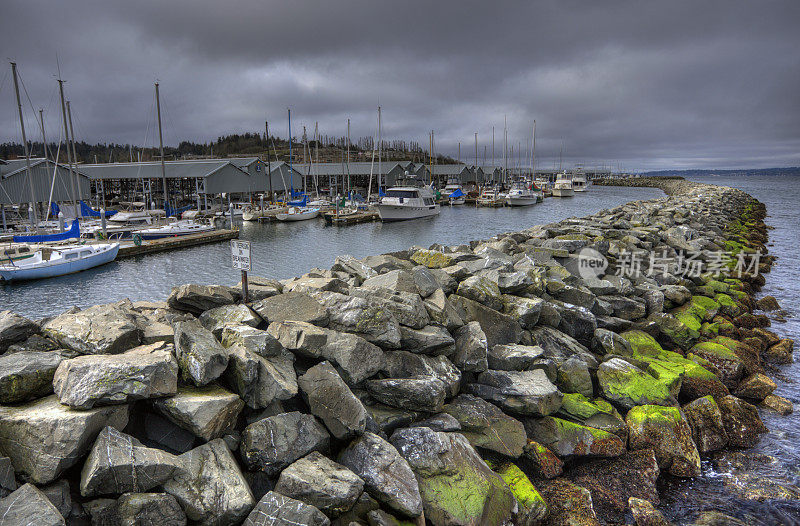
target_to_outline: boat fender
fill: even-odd
[[[142,242],[142,239],[140,235],[139,234],[135,234],[132,236],[135,247],[136,246],[141,246]]]

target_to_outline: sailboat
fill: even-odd
[[[444,188],[441,192],[442,198],[448,201],[450,205],[463,205],[466,201],[466,196],[458,176],[449,176]]]
[[[116,257],[120,246],[118,242],[101,244],[70,246],[56,248],[48,247],[42,247],[30,258],[0,266],[0,279],[7,281],[16,281],[40,279],[64,275],[90,269],[113,261]]]

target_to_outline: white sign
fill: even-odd
[[[231,240],[232,262],[233,268],[238,270],[249,271],[251,270],[251,246],[249,241]]]

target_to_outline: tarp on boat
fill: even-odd
[[[51,202],[51,210],[50,215],[53,217],[57,217],[60,212],[60,208],[56,202]]]
[[[184,212],[189,210],[193,208],[193,205],[189,205],[176,209],[172,208],[168,203],[165,206],[165,212],[167,217],[173,217],[171,216],[179,217]]]
[[[303,195],[302,199],[294,201],[291,201],[287,203],[289,206],[293,206],[302,207],[306,206],[308,200],[308,196],[304,194]]]
[[[448,195],[449,198],[456,198],[461,197],[465,195],[462,191],[461,189],[457,189]]]
[[[100,217],[100,212],[94,210],[88,205],[84,201],[80,200],[81,215],[84,217]],[[107,218],[117,213],[116,209],[110,211],[106,211],[105,215]]]
[[[80,233],[79,220],[74,218],[71,228],[63,233],[42,235],[13,236],[13,241],[20,243],[37,243],[61,241],[73,238],[80,238]]]

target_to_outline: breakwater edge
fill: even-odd
[[[400,520],[436,524],[586,524],[658,521],[664,486],[704,476],[705,462],[747,464],[747,452],[767,430],[758,411],[790,412],[792,403],[774,394],[773,367],[792,361],[793,342],[770,331],[765,311],[779,308],[768,299],[754,300],[774,259],[766,252],[765,206],[740,190],[677,180],[637,180],[664,190],[668,198],[633,202],[580,219],[569,219],[458,246],[435,245],[364,258],[338,257],[333,267],[288,280],[252,279],[252,302],[241,305],[237,287],[186,285],[174,289],[167,302],[118,302],[33,321],[5,312],[0,320],[0,453],[6,466],[0,511],[39,518],[42,525],[108,516],[127,524],[146,514],[207,524],[268,524],[267,519],[304,524],[393,524]],[[800,491],[789,483],[752,477],[731,475],[741,499],[799,501]],[[686,521],[710,521],[721,517],[698,506]]]

